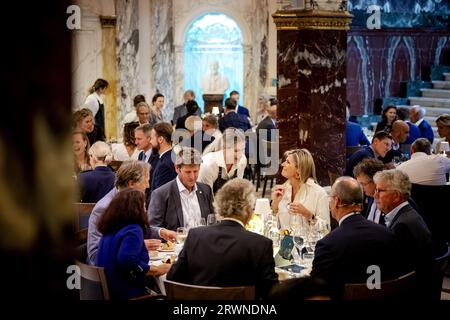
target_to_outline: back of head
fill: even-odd
[[[185,125],[186,129],[192,132],[194,132],[201,129],[202,125],[202,119],[198,116],[189,116],[185,121]]]
[[[107,88],[109,84],[108,83],[106,80],[100,78],[96,80],[93,86],[89,89],[89,93],[91,93],[91,94],[101,89],[103,89]]]
[[[234,178],[225,183],[215,196],[214,204],[215,212],[225,218],[235,218],[242,221],[248,214],[249,210],[253,210],[254,205],[256,200],[252,183],[246,179]]]
[[[361,209],[364,200],[364,196],[362,188],[360,184],[353,177],[339,177],[335,182],[333,186],[336,196],[341,200],[342,206],[350,206],[361,205]]]
[[[367,176],[368,178],[372,180],[374,175],[379,171],[381,171],[385,169],[385,164],[381,161],[377,159],[372,159],[366,158],[368,159],[364,159],[360,162],[354,167],[353,172],[354,176],[357,177],[363,175]]]
[[[415,154],[417,152],[422,152],[428,154],[426,155],[430,155],[431,153],[431,144],[428,139],[424,138],[419,138],[415,140],[411,146],[411,148]]]
[[[402,120],[397,120],[393,122],[392,125],[391,133],[392,135],[398,132],[403,129],[408,127],[409,128],[406,122]]]
[[[202,157],[199,151],[194,148],[188,147],[181,147],[177,153],[176,156],[175,165],[181,167],[185,165],[200,165],[202,162]]]
[[[189,100],[186,104],[187,113],[190,114],[194,114],[196,112],[199,107],[196,101],[194,100]]]
[[[91,146],[89,150],[89,154],[96,158],[99,161],[103,162],[107,164],[112,161],[112,152],[110,146],[106,143],[102,141],[97,141]]]
[[[212,114],[208,114],[201,120],[206,122],[215,128],[217,128],[218,124],[218,120],[216,115]]]
[[[146,101],[144,96],[140,94],[138,95],[136,95],[133,100],[133,105],[136,107],[139,102],[144,102]]]
[[[163,139],[167,142],[165,143],[171,144],[172,142],[172,138],[173,128],[169,123],[163,122],[159,122],[153,126],[153,131],[154,129],[158,137],[163,137]]]
[[[137,122],[129,122],[124,124],[124,131],[123,141],[124,145],[133,145],[135,144],[135,140],[134,133],[135,129],[139,126],[139,123]]]
[[[144,179],[146,170],[148,173],[150,170],[150,166],[147,162],[134,160],[124,161],[117,171],[116,173],[115,184],[116,188],[121,189],[127,188],[129,182],[135,183],[139,183]]]
[[[436,119],[436,123],[439,123],[447,127],[450,127],[450,114],[442,114]]]
[[[398,108],[397,109],[397,116],[399,120],[401,120],[405,121],[409,119],[409,109],[406,107],[400,107]]]
[[[239,92],[235,90],[232,90],[229,95],[230,99],[233,95],[237,95],[235,94],[239,95]]]
[[[225,106],[227,110],[234,110],[236,109],[236,105],[237,105],[235,101],[230,98],[227,98],[225,101]]]

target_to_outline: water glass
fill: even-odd
[[[207,225],[206,220],[204,217],[202,217],[199,222],[199,226],[206,226]]]
[[[184,245],[184,243],[187,237],[188,233],[188,229],[183,227],[178,227],[176,231],[177,234],[176,235],[177,243]]]

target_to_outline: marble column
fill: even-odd
[[[117,127],[118,112],[117,101],[117,64],[116,41],[116,22],[117,20],[115,16],[101,16],[100,20],[102,28],[102,35],[101,52],[103,64],[102,65],[102,72],[103,78],[107,80],[109,84],[109,88],[106,92],[104,99],[105,111],[105,131],[106,139],[108,140],[112,138],[116,139],[118,134]]]
[[[280,155],[287,150],[298,148],[307,148],[312,154],[315,162],[318,181],[321,185],[330,185],[329,173],[342,174],[345,166],[345,112],[346,90],[346,56],[347,34],[352,16],[347,12],[311,10],[292,10],[290,11],[277,11],[273,16],[277,29],[277,45],[278,49],[277,60],[278,92],[279,107],[278,112],[278,124],[280,132]]]

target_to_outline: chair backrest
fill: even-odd
[[[221,287],[201,286],[185,284],[173,281],[165,280],[164,282],[167,298],[170,300],[255,300],[255,286],[228,287]]]
[[[374,300],[405,299],[413,290],[416,286],[416,273],[414,271],[394,279],[381,282],[380,289],[369,289],[366,283],[347,283],[344,287],[344,300]]]
[[[87,260],[87,243],[83,243],[75,247],[75,259],[80,262],[85,263]]]
[[[88,229],[86,228],[75,232],[75,244],[78,245],[86,244],[87,242]]]
[[[74,230],[75,232],[88,228],[88,225],[89,217],[96,203],[84,203],[78,202],[80,203],[75,203],[73,204],[74,212]]]
[[[279,147],[278,143],[262,139],[261,144],[262,152],[261,154],[268,158],[263,160],[264,163],[258,163],[261,168],[261,173],[265,176],[275,176],[279,169],[280,164],[279,155]],[[276,164],[272,164],[272,160],[276,160]],[[260,155],[258,155],[258,159],[260,159]],[[272,169],[272,165],[274,166]]]
[[[81,262],[75,259],[76,264],[80,269],[81,274],[80,289],[80,300],[109,300],[110,298],[108,286],[106,276],[103,268],[90,265]]]

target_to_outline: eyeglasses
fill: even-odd
[[[376,188],[375,191],[375,193],[388,192],[393,191],[395,190],[383,189]]]

